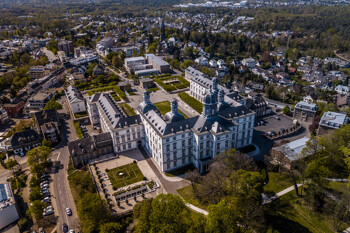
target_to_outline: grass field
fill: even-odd
[[[166,113],[171,111],[171,106],[169,101],[165,101],[161,102],[155,103],[155,105],[162,115],[165,115]],[[182,112],[182,111],[178,109],[178,112],[182,114],[187,120],[188,116]]]
[[[208,210],[207,209],[208,206],[204,205],[201,203],[200,203],[198,199],[194,196],[192,187],[191,185],[186,187],[177,190],[177,191],[180,195],[185,201],[186,202],[191,204],[202,209]]]
[[[312,211],[305,202],[304,198],[297,197],[295,192],[291,192],[276,200],[266,206],[266,208],[270,209],[272,215],[269,214],[268,221],[271,225],[269,232],[275,232],[272,230],[276,230],[279,232],[291,233],[294,232],[304,232],[325,233],[329,233],[334,232],[333,227],[333,222],[332,217],[323,213]],[[349,226],[345,225],[341,227],[344,229]]]
[[[137,164],[133,163],[131,163],[126,165],[112,169],[107,172],[109,178],[111,182],[113,187],[120,188],[137,182],[142,181],[144,176],[143,175]],[[119,175],[119,173],[123,173],[123,175]]]
[[[126,103],[120,103],[119,105],[122,109],[127,115],[128,116],[132,116],[136,115],[135,111],[131,108],[131,106]]]
[[[264,192],[268,194],[269,193],[277,193],[293,185],[293,181],[292,178],[287,177],[286,175],[274,172],[270,172],[268,173],[269,179],[268,184],[264,186]]]

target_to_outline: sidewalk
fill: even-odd
[[[266,196],[264,193],[262,194],[263,200],[263,205],[267,204],[280,197],[294,190],[294,186],[295,185],[291,186],[279,192],[275,195],[271,197]],[[302,184],[297,184],[297,188],[298,187],[302,186]]]
[[[185,205],[191,209],[206,216],[208,215],[208,212],[202,209],[191,204],[185,202]]]

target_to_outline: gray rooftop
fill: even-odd
[[[302,154],[302,150],[306,147],[306,142],[310,139],[307,137],[303,137],[303,138],[293,141],[275,148],[277,150],[283,153],[286,157],[290,159],[290,161],[295,161],[304,157]]]
[[[145,57],[149,60],[151,60],[159,66],[165,66],[170,64],[159,57],[154,55],[155,54],[145,54]]]
[[[298,102],[295,106],[295,108],[296,108],[308,111],[316,112],[318,108],[319,107],[315,104],[310,102],[303,101]]]
[[[333,128],[340,128],[341,126],[349,121],[349,119],[345,114],[333,112],[327,111],[329,112],[325,112],[322,117],[319,124],[326,127]]]

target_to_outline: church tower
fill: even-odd
[[[165,41],[166,37],[165,30],[165,26],[163,21],[162,20],[160,27],[160,41]]]

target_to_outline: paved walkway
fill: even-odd
[[[209,214],[207,211],[193,205],[185,202],[186,206],[193,210],[206,216]]]
[[[267,204],[280,197],[294,190],[295,189],[294,185],[291,186],[279,192],[275,195],[271,197],[266,196],[264,193],[262,194],[263,198],[263,205]],[[298,187],[302,186],[302,184],[297,184]]]

